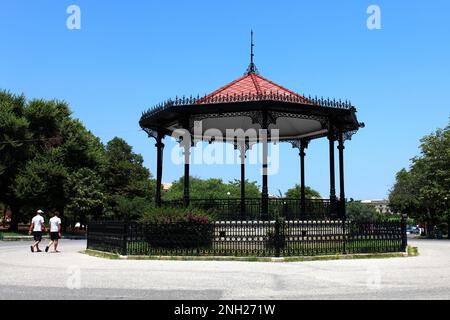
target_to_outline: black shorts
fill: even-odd
[[[57,232],[51,232],[50,234],[50,238],[52,241],[59,240],[59,233]]]
[[[34,241],[41,241],[42,239],[42,232],[40,231],[33,231],[33,235]]]

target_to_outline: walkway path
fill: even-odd
[[[324,261],[285,263],[191,261],[157,261],[109,260],[88,256],[78,252],[86,247],[85,241],[63,240],[61,246],[62,254],[31,253],[28,242],[0,242],[0,299],[266,299],[450,299],[450,240],[411,240],[411,244],[419,247],[421,255],[417,257],[383,259]]]

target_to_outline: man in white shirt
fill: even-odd
[[[45,252],[48,252],[50,247],[54,244],[54,252],[60,252],[57,250],[58,244],[58,242],[61,236],[61,220],[59,217],[59,212],[56,211],[53,217],[49,220],[50,234],[50,241],[48,245],[45,250]]]
[[[43,230],[45,233],[45,229],[44,218],[40,215],[44,213],[42,210],[37,210],[36,214],[33,218],[29,229],[29,233],[30,235],[33,233],[34,244],[30,247],[32,252],[35,252],[35,247],[37,252],[42,252],[39,248],[39,243],[41,242],[42,238],[42,234]]]

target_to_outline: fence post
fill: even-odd
[[[88,225],[86,225],[86,239],[87,243],[86,244],[86,248],[89,249],[90,247],[90,240],[89,231],[91,223],[90,221]]]
[[[280,257],[280,221],[280,217],[277,215],[275,219],[275,239],[275,255],[276,257]]]
[[[407,218],[407,214],[402,214],[401,219],[401,228],[402,246],[402,251],[406,251],[407,245],[407,233],[406,228]]]
[[[342,224],[343,240],[343,254],[345,255],[347,254],[346,243],[347,239],[346,238],[346,218],[345,215],[342,219]]]
[[[200,239],[201,234],[197,225],[196,231],[196,235],[197,235],[196,239],[196,243],[197,251],[196,249],[197,256],[200,256],[200,243],[199,245]]]
[[[124,221],[123,224],[122,244],[121,254],[122,256],[126,256],[127,254],[127,247],[128,229],[128,225],[126,221]]]

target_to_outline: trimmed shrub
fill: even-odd
[[[200,210],[188,208],[155,208],[143,216],[140,221],[145,225],[145,238],[149,245],[155,248],[176,249],[199,249],[211,246],[214,234],[214,226],[210,221],[210,217]]]
[[[190,222],[207,223],[213,220],[211,216],[206,212],[199,209],[189,208],[183,208],[163,207],[159,208],[157,207],[153,207],[148,210],[142,215],[138,222],[145,223],[164,223],[162,224],[185,222]]]

